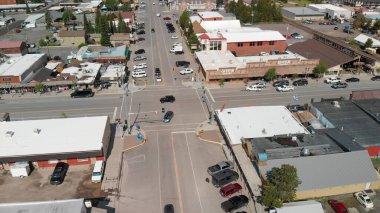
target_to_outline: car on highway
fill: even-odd
[[[328,200],[328,202],[331,207],[335,212],[336,213],[348,213],[348,211],[344,204],[343,203],[333,199],[329,199],[331,200]]]
[[[189,66],[190,64],[190,62],[188,61],[176,61],[176,66],[179,67],[185,67],[185,68]]]
[[[271,85],[274,87],[278,87],[284,85],[288,86],[289,85],[289,81],[287,80],[280,80],[275,82]]]
[[[220,194],[224,197],[226,197],[231,195],[242,190],[242,188],[240,184],[238,183],[233,183],[229,184],[225,186],[220,189]]]
[[[246,86],[246,90],[249,91],[260,91],[263,89],[256,85],[248,85],[250,86]]]
[[[368,195],[364,192],[356,192],[358,193],[354,193],[354,196],[363,207],[367,209],[375,207],[374,206],[374,204]]]
[[[164,207],[164,213],[174,213],[174,206],[171,204],[166,204]]]
[[[328,84],[341,82],[341,79],[337,77],[332,77],[325,79],[325,81],[324,82]]]
[[[132,67],[135,69],[140,69],[147,68],[147,64],[145,63],[139,63],[141,64],[137,64]]]
[[[294,85],[292,86],[303,86],[308,85],[308,80],[306,79],[299,79],[295,81],[294,80],[292,84]]]
[[[380,81],[380,76],[375,76],[370,79],[373,81]]]
[[[195,71],[191,68],[186,68],[184,69],[178,72],[182,75],[191,74]]]
[[[139,56],[141,55],[137,56],[134,58],[134,61],[140,61],[148,59],[144,56]]]
[[[93,89],[79,89],[81,90],[76,90],[70,94],[71,99],[72,98],[87,97],[93,97],[95,93],[91,90]]]
[[[349,82],[358,82],[361,80],[359,78],[351,77],[353,78],[348,78],[344,81]]]
[[[147,77],[147,75],[145,71],[143,70],[136,70],[132,72],[132,77],[134,78],[138,78]]]
[[[287,108],[290,112],[293,112],[304,111],[307,109],[303,106],[299,105],[288,105]]]
[[[331,87],[335,89],[344,88],[345,88],[349,85],[346,83],[342,82],[338,82],[331,85]]]
[[[248,197],[247,197],[244,195],[239,195],[231,198],[221,204],[221,208],[226,212],[230,212],[232,211],[240,208],[247,205],[249,201]]]
[[[67,164],[63,162],[58,162],[56,165],[54,170],[50,179],[50,183],[53,185],[58,185],[62,183],[63,183],[65,177],[69,167],[68,164]]]
[[[275,89],[279,92],[285,92],[294,91],[294,87],[292,86],[283,85],[278,87]]]
[[[163,118],[163,122],[165,123],[169,123],[173,117],[174,115],[173,111],[167,111],[164,116]]]
[[[227,169],[233,169],[234,167],[233,163],[230,161],[222,161],[212,166],[208,167],[207,172],[211,175],[215,174],[216,173],[220,172]]]
[[[160,97],[160,102],[163,103],[170,102],[171,103],[175,102],[175,97],[172,95],[167,95],[169,96],[165,96],[161,98]]]
[[[139,49],[135,51],[135,52],[136,55],[140,54],[144,54],[145,52],[145,50],[143,49]]]
[[[170,39],[178,39],[178,36],[174,35],[170,37],[172,38]]]

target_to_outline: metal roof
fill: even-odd
[[[304,191],[321,189],[365,183],[377,181],[378,177],[369,156],[367,150],[362,151],[348,152],[343,153],[295,158],[282,159],[268,160],[266,165],[259,167],[260,174],[265,177],[268,172],[275,167],[280,167],[284,164],[292,165],[297,169],[297,173],[301,183],[297,189],[297,191]]]
[[[48,212],[53,213],[51,212],[58,213],[82,213],[84,208],[84,200],[83,198],[81,199],[62,200],[44,201],[31,202],[15,203],[6,203],[0,204],[0,212],[14,213],[18,213],[22,212],[27,213],[39,213],[43,212],[48,213]]]
[[[306,7],[284,7],[280,10],[285,11],[292,13],[297,16],[324,16],[324,14],[320,12],[316,11]]]

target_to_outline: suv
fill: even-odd
[[[175,114],[171,111],[167,111],[164,116],[163,118],[163,122],[165,123],[169,123],[173,117],[174,115]]]
[[[272,84],[274,88],[275,87],[278,87],[284,85],[288,86],[289,85],[289,81],[287,80],[279,80],[281,81],[277,81]]]
[[[210,175],[214,174],[221,171],[228,169],[233,169],[234,167],[233,163],[229,161],[222,161],[214,165],[209,167],[207,171]]]
[[[370,79],[373,81],[380,81],[380,76],[375,76]]]
[[[179,67],[183,66],[184,67],[188,67],[190,64],[190,62],[188,61],[176,61],[176,66]]]
[[[159,68],[155,68],[155,76],[160,76],[161,74],[161,72]]]
[[[231,212],[233,210],[238,209],[248,204],[249,200],[245,195],[238,195],[240,196],[235,196],[226,201],[221,204],[221,208],[225,211],[227,212]]]
[[[70,95],[71,98],[84,97],[93,97],[94,95],[94,91],[93,93],[92,89],[84,89],[82,90],[76,90],[72,93]]]
[[[135,52],[136,55],[140,54],[144,54],[145,52],[145,50],[143,49],[139,49],[135,51]]]
[[[160,97],[160,102],[163,103],[168,102],[173,103],[175,101],[175,97],[171,95],[167,96],[165,96],[161,98]]]
[[[372,201],[368,195],[366,193],[362,192],[356,192],[358,193],[354,193],[354,196],[358,201],[364,208],[373,208],[374,206],[373,202]]]
[[[231,195],[242,190],[242,188],[240,184],[238,183],[231,183],[233,184],[229,184],[225,186],[220,189],[220,194],[224,197],[226,197]]]
[[[300,79],[298,80],[297,80],[292,83],[294,87],[295,86],[303,86],[308,85],[308,80],[306,79]]]
[[[53,185],[58,185],[64,182],[64,177],[65,177],[68,170],[68,164],[67,164],[63,162],[60,162],[56,164],[55,168],[51,177],[50,182]]]

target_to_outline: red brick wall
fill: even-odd
[[[104,160],[104,157],[100,156],[98,157],[86,158],[88,159],[84,161],[74,158],[76,159],[59,160],[57,161],[60,162],[65,162],[69,164],[70,166],[75,165],[82,165],[91,164],[95,162],[97,160]],[[49,161],[38,161],[37,163],[38,167],[55,167],[56,163],[49,163]]]
[[[20,79],[19,76],[0,76],[0,84],[13,83],[20,83]]]
[[[16,4],[16,0],[0,0],[0,5],[5,5]]]
[[[243,46],[239,47],[237,42],[235,43],[227,43],[227,50],[235,52],[237,56],[246,56],[257,55],[261,52],[265,52],[270,53],[273,51],[276,51],[285,52],[286,48],[287,48],[286,41],[275,41],[274,45],[269,45],[269,41],[264,41],[266,42],[262,42],[262,46],[257,46],[257,42],[255,42],[255,46],[250,46],[250,42],[245,42],[244,41]]]
[[[377,146],[373,147],[368,147],[366,148],[368,152],[371,157],[375,157],[378,156],[378,155],[380,151],[380,146]]]

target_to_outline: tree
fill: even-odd
[[[179,19],[179,22],[180,26],[185,33],[186,33],[188,26],[189,28],[189,23],[191,22],[190,19],[190,15],[188,11],[186,9],[181,15]]]
[[[45,86],[45,85],[40,82],[37,82],[34,87],[35,91],[37,92],[41,92]]]
[[[102,32],[100,31],[101,19],[101,14],[99,9],[96,10],[95,23],[95,31],[98,33]]]
[[[187,37],[189,38],[190,35],[194,34],[193,26],[191,22],[192,21],[189,21],[188,28],[186,34]]]
[[[268,81],[271,80],[277,76],[277,73],[275,68],[273,68],[269,69],[266,73],[265,72],[264,79]]]
[[[117,26],[119,34],[120,33],[127,33],[127,26],[123,19],[122,18],[120,13],[119,12],[118,22],[118,26]]]
[[[219,7],[224,5],[224,0],[216,0],[216,7],[219,8]]]
[[[368,30],[371,28],[372,24],[372,20],[369,20],[365,23],[364,28]]]
[[[66,26],[68,25],[70,21],[76,19],[73,17],[75,17],[72,12],[73,11],[68,11],[68,10],[64,12],[62,16],[62,19],[64,23]]]
[[[322,64],[318,64],[314,69],[313,72],[315,76],[319,78],[323,76],[323,74],[325,74],[327,72],[328,68],[326,65]]]
[[[373,44],[373,40],[369,38],[368,38],[364,45],[365,48],[371,48]]]
[[[52,19],[49,11],[47,10],[45,13],[45,18],[46,28],[47,30],[51,28],[52,26]]]
[[[188,41],[190,45],[193,44],[200,44],[200,43],[196,35],[194,33],[190,35],[189,34]]]
[[[126,2],[128,3],[123,3],[121,7],[120,8],[121,11],[126,12],[132,11],[131,4],[130,2]]]
[[[379,19],[377,20],[376,20],[372,27],[372,30],[376,31],[380,30],[380,19]]]
[[[268,173],[267,177],[268,179],[264,182],[263,187],[263,202],[265,206],[272,207],[281,207],[284,202],[290,202],[294,200],[296,195],[296,190],[300,183],[301,183],[299,179],[297,173],[297,169],[293,166],[284,164],[279,168],[275,167]]]
[[[110,37],[107,32],[103,31],[102,30],[101,35],[100,42],[102,46],[109,46],[111,45],[110,41]]]
[[[90,34],[95,32],[94,28],[93,27],[91,22],[87,20],[86,14],[84,12],[83,17],[83,19],[84,29],[86,33],[86,34]]]
[[[105,7],[106,5],[107,9],[114,11],[117,10],[117,9],[119,2],[118,0],[106,0],[105,3]]]
[[[356,17],[353,23],[353,28],[357,29],[363,27],[365,24],[366,19],[365,16],[361,13],[359,13]]]
[[[28,2],[25,1],[26,7],[26,13],[29,14],[31,13],[31,11],[29,7]]]

